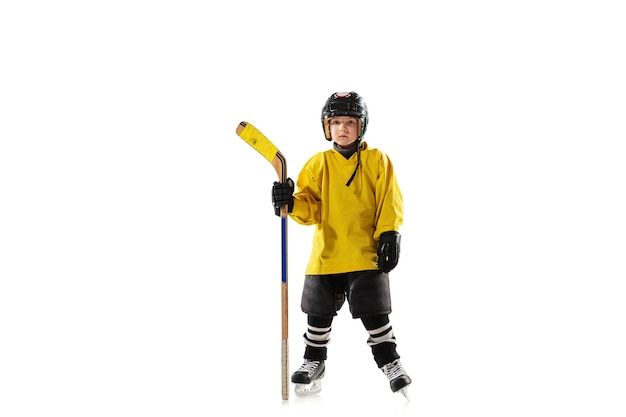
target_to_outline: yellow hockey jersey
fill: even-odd
[[[294,196],[294,205],[290,217],[298,223],[305,225],[315,225],[311,255],[306,270],[307,275],[320,275],[377,269],[377,248],[380,234],[386,231],[398,231],[403,219],[403,198],[390,159],[386,154],[375,148],[369,149],[366,142],[361,142],[360,163],[355,178],[349,186],[345,186],[355,169],[358,159],[357,151],[348,160],[335,149],[317,153],[307,161],[298,176]]]

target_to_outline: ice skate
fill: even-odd
[[[325,365],[324,361],[319,361],[306,359],[302,365],[297,371],[292,374],[291,380],[295,385],[295,393],[299,396],[303,396],[315,394],[321,391],[321,379],[325,373]]]
[[[391,389],[394,393],[399,391],[408,399],[409,399],[407,387],[412,382],[411,378],[407,375],[402,366],[399,359],[397,359],[392,362],[387,364],[380,368],[385,375],[389,379]]]

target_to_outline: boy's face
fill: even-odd
[[[347,147],[353,143],[358,138],[358,130],[359,124],[357,118],[346,116],[340,116],[329,119],[330,132],[332,140],[341,147]]]

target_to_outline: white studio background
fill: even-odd
[[[625,415],[626,359],[624,287],[626,243],[625,153],[626,75],[624,12],[617,1],[427,1],[263,2],[131,1],[3,2],[0,8],[0,412],[1,416],[194,416],[266,413],[297,415],[508,415]],[[392,274],[394,312],[391,316],[405,366],[413,378],[410,403],[392,393],[365,345],[366,333],[344,308],[335,322],[323,392],[315,398],[280,398],[280,224],[271,207],[270,190],[276,172],[234,133],[238,123],[246,119],[266,134],[285,153],[292,178],[311,154],[328,148],[319,121],[321,107],[332,91],[354,90],[366,97],[371,117],[366,141],[390,154],[406,198],[401,263]],[[300,364],[305,318],[298,305],[312,229],[289,222],[290,371]]]

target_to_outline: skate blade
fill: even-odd
[[[295,384],[295,387],[294,391],[297,396],[305,396],[317,394],[321,391],[321,380],[315,380],[308,384]]]
[[[408,391],[407,387],[404,387],[397,391],[399,392],[408,400],[410,400]]]

